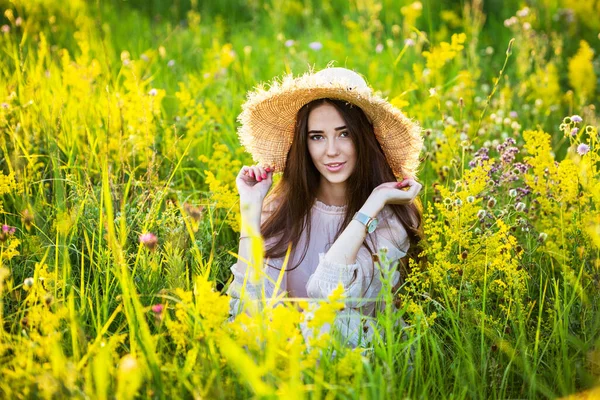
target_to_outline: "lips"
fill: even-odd
[[[325,164],[326,168],[331,172],[335,172],[341,170],[345,164],[345,162],[340,162],[342,163],[331,163]]]

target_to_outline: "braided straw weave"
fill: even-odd
[[[253,157],[255,162],[263,166],[270,166],[276,171],[283,171],[288,153],[292,142],[297,113],[302,106],[315,99],[328,98],[344,100],[361,108],[372,123],[376,137],[382,148],[389,164],[396,176],[415,176],[419,163],[419,155],[423,142],[419,124],[408,118],[398,109],[372,91],[361,76],[354,71],[343,68],[327,68],[315,73],[311,70],[303,75],[295,78],[290,74],[284,76],[280,82],[276,77],[266,90],[261,83],[254,92],[249,93],[238,119],[241,125],[238,130],[239,141]]]

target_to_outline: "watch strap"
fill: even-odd
[[[369,231],[369,227],[371,223],[375,220],[376,222],[376,217],[370,217],[367,215],[359,211],[354,214],[353,219],[355,219],[362,223],[365,227],[367,234]]]

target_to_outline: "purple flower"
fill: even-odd
[[[583,121],[581,117],[578,115],[575,115],[571,116],[571,118],[572,122],[577,123],[579,123]]]
[[[157,236],[152,233],[145,233],[141,235],[140,235],[139,239],[140,243],[141,243],[151,250],[155,249],[158,242]]]
[[[518,162],[513,165],[515,169],[514,172],[518,174],[519,173],[523,174],[527,172],[527,171],[530,167],[530,165],[528,164]]]
[[[476,153],[474,155],[474,159],[468,163],[470,167],[474,167],[477,165],[481,165],[483,161],[485,161],[489,160],[489,150],[487,147],[483,147],[479,149],[478,149]]]
[[[415,45],[415,41],[413,39],[409,38],[404,41],[404,45],[408,47],[411,47]]]
[[[573,136],[576,136],[579,130],[580,129],[576,127],[572,129],[570,133],[572,137]]]
[[[577,148],[577,153],[581,156],[582,156],[588,153],[590,149],[590,148],[587,144],[583,143],[581,143]]]
[[[286,47],[290,47],[294,45],[295,41],[291,39],[285,41],[285,45]]]
[[[379,45],[378,43],[375,49],[376,53],[380,53],[382,52],[384,48],[383,44],[379,43]]]
[[[313,50],[318,51],[322,49],[323,47],[322,43],[320,42],[311,42],[310,44],[309,42],[309,47]]]
[[[172,68],[175,64],[175,60],[172,59],[168,61],[167,66]]]
[[[2,25],[0,29],[2,32],[3,33],[9,33],[10,31],[10,27],[7,25]]]
[[[11,235],[15,233],[16,229],[15,227],[12,227],[8,225],[4,224],[3,226],[2,224],[2,232],[7,234]]]
[[[510,111],[509,115],[510,117],[511,118],[516,119],[518,117],[518,113],[515,111]]]
[[[164,305],[163,305],[159,303],[152,306],[151,310],[156,314],[160,314],[162,313],[164,309]]]
[[[151,96],[156,96],[157,94],[157,89],[153,88],[147,93]]]
[[[1,105],[2,108],[7,109],[9,108],[9,104],[5,102],[4,101]]]

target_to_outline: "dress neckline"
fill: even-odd
[[[341,215],[345,214],[345,213],[347,209],[347,205],[342,206],[330,205],[324,203],[317,199],[315,199],[314,208],[320,211],[331,214]]]

